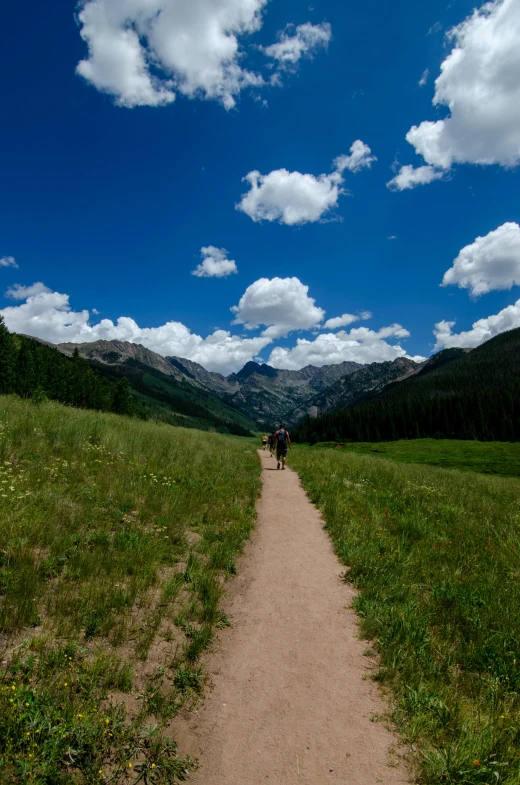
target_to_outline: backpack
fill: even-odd
[[[285,430],[280,430],[277,435],[278,437],[278,444],[284,444],[286,443],[287,433]]]

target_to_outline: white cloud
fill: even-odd
[[[228,253],[226,249],[220,249],[213,246],[209,246],[201,248],[201,255],[203,260],[191,274],[200,277],[225,277],[238,272],[236,261],[228,259]]]
[[[419,185],[427,184],[435,180],[441,179],[444,175],[443,171],[438,171],[432,166],[424,166],[416,168],[410,165],[406,165],[401,167],[400,171],[392,180],[387,183],[387,187],[391,190],[396,191],[401,191],[414,188]]]
[[[6,256],[1,258],[0,259],[0,267],[9,267],[18,268],[18,264],[16,262],[14,257],[10,256]]]
[[[393,235],[387,237],[388,240],[396,240],[397,238],[397,236]]]
[[[421,87],[426,85],[427,82],[429,77],[429,68],[426,68],[423,73],[418,83]]]
[[[282,279],[276,277],[272,279],[261,278],[250,285],[240,299],[239,304],[231,309],[235,316],[235,324],[243,324],[248,331],[262,326],[266,326],[263,336],[273,339],[281,337],[294,330],[311,329],[321,322],[325,313],[308,294],[309,287],[305,285],[296,277]]]
[[[328,319],[323,326],[327,329],[336,329],[342,327],[347,326],[360,320],[367,320],[372,318],[372,313],[367,311],[362,311],[359,315],[348,314],[344,314],[341,316]]]
[[[346,361],[351,361],[363,364],[374,362],[391,361],[406,355],[406,351],[397,343],[388,343],[389,339],[407,338],[410,333],[400,325],[395,324],[376,331],[371,330],[365,327],[354,328],[348,332],[329,333],[321,334],[314,340],[298,339],[296,345],[290,349],[276,347],[272,350],[268,363],[274,367],[279,368],[298,370],[310,364],[320,367],[324,365],[337,364]]]
[[[334,164],[337,171],[342,172],[346,170],[356,173],[364,168],[370,168],[373,162],[377,161],[377,157],[371,154],[371,148],[360,140],[356,140],[352,145],[350,149],[351,156],[341,155],[335,159]]]
[[[448,170],[454,163],[497,164],[504,166],[516,166],[520,161],[520,3],[516,0],[496,0],[486,3],[447,34],[456,44],[441,66],[441,73],[435,83],[434,104],[449,107],[449,116],[445,119],[425,122],[411,128],[406,138],[429,165]]]
[[[132,318],[121,316],[115,323],[109,319],[104,319],[92,326],[88,309],[76,313],[71,309],[68,295],[47,291],[30,296],[23,304],[8,307],[0,311],[10,331],[27,334],[55,343],[67,342],[80,343],[101,340],[118,340],[138,343],[164,356],[179,356],[198,362],[208,369],[226,374],[236,371],[255,356],[272,341],[270,336],[262,336],[245,339],[223,330],[217,330],[205,338],[193,333],[182,323],[172,321],[158,327],[142,328]]]
[[[514,285],[520,285],[520,226],[516,223],[510,222],[504,224],[484,237],[477,237],[473,243],[463,248],[455,260],[453,266],[445,273],[441,286],[456,284],[460,288],[469,289],[472,296],[476,297],[494,290],[509,290]]]
[[[337,171],[329,175],[322,174],[318,176],[280,169],[271,172],[267,175],[262,175],[257,171],[250,172],[244,179],[250,186],[250,191],[242,196],[237,208],[248,215],[253,221],[258,222],[263,220],[279,222],[286,225],[295,225],[318,221],[332,208],[337,206],[339,195],[344,192],[341,186],[344,180]]]
[[[326,48],[332,36],[331,25],[325,22],[317,25],[306,23],[298,26],[288,25],[285,30],[278,34],[278,42],[267,47],[262,47],[262,51],[269,57],[277,60],[282,68],[293,68],[304,55],[312,56],[320,48]],[[294,29],[294,35],[290,34]]]
[[[38,294],[51,292],[52,291],[41,282],[37,282],[30,286],[24,286],[19,284],[15,284],[6,291],[5,296],[12,299],[21,301]]]
[[[337,206],[339,196],[344,193],[344,183],[343,172],[346,168],[356,172],[365,167],[369,167],[375,158],[370,155],[370,148],[358,139],[352,146],[350,156],[342,155],[334,160],[334,172],[317,176],[284,169],[275,170],[264,176],[258,171],[252,171],[242,179],[250,185],[249,193],[244,194],[236,208],[246,214],[255,222],[266,220],[271,222],[275,221],[290,226],[319,221],[328,211]]]
[[[118,105],[127,107],[164,105],[172,102],[178,92],[190,98],[198,97],[220,101],[227,108],[233,107],[239,92],[249,86],[261,86],[264,82],[263,77],[244,68],[240,39],[260,29],[262,24],[261,13],[268,0],[84,0],[78,16],[81,36],[88,46],[88,57],[78,64],[77,72],[99,90],[114,96]]]
[[[520,299],[517,302],[501,310],[498,314],[483,318],[473,323],[472,329],[455,334],[451,331],[457,322],[443,320],[435,325],[434,332],[436,339],[435,350],[446,348],[474,348],[497,335],[509,330],[520,327]]]

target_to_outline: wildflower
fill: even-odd
[[[128,768],[131,768],[129,769],[133,768],[133,764],[131,763],[130,763],[128,764]]]
[[[68,686],[68,684],[66,681],[63,686],[66,687]]]
[[[15,691],[16,689],[15,685],[12,685],[11,688],[12,691]]]
[[[105,718],[105,723],[108,725],[110,721],[108,718]]]
[[[473,764],[475,767],[479,767],[480,765],[480,761],[477,759],[476,758],[473,762]]]
[[[26,702],[25,705],[27,707],[29,707],[29,703]]]
[[[152,762],[151,767],[153,770],[156,766],[156,764],[154,763],[153,764]]]

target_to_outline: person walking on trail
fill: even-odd
[[[275,434],[277,454],[277,469],[280,469],[280,464],[282,465],[282,469],[285,470],[286,466],[287,451],[291,446],[290,436],[283,423]]]
[[[267,447],[268,439],[266,434],[265,433],[262,437],[262,443],[264,452],[265,451]]]
[[[270,455],[271,458],[274,454],[276,441],[275,436],[275,432],[273,432],[269,435],[268,440]]]

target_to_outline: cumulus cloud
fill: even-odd
[[[323,326],[327,329],[336,329],[342,327],[347,326],[360,320],[367,320],[372,317],[372,313],[367,311],[362,311],[359,315],[348,314],[344,314],[341,316],[328,319]]]
[[[406,165],[401,167],[400,171],[392,180],[387,183],[387,188],[394,191],[401,191],[414,188],[419,185],[427,184],[435,180],[441,179],[444,175],[443,171],[436,170],[433,166],[424,166],[416,168],[410,165]]]
[[[278,34],[278,42],[266,47],[262,47],[262,51],[269,57],[277,61],[280,66],[285,69],[293,69],[303,56],[312,56],[318,49],[327,47],[332,35],[330,23],[325,22],[317,25],[306,23],[298,26],[288,25],[283,31]]]
[[[88,56],[77,65],[77,72],[99,90],[112,95],[120,107],[159,106],[171,103],[178,92],[190,98],[198,97],[220,101],[227,109],[233,107],[240,92],[248,86],[261,86],[265,82],[260,75],[249,70],[243,65],[244,53],[240,47],[240,40],[261,28],[261,13],[268,0],[84,0],[79,15],[80,33],[88,48]]]
[[[342,173],[346,170],[356,173],[364,168],[370,168],[373,162],[377,161],[377,157],[371,154],[371,148],[360,140],[356,140],[352,145],[350,149],[350,155],[342,155],[336,158],[334,162],[336,170]]]
[[[370,148],[358,139],[352,146],[350,156],[342,155],[335,159],[333,172],[317,176],[284,169],[275,170],[264,176],[258,171],[252,171],[242,179],[250,185],[249,193],[244,194],[236,208],[246,214],[256,223],[264,220],[292,226],[319,221],[333,208],[337,206],[339,197],[344,191],[343,187],[344,183],[343,173],[346,168],[356,172],[365,167],[369,167],[375,158],[371,154]]]
[[[236,261],[228,259],[228,253],[226,249],[220,249],[213,246],[209,246],[201,248],[201,255],[203,260],[191,274],[198,277],[225,277],[238,272]]]
[[[478,236],[473,243],[463,248],[455,260],[453,266],[445,273],[441,286],[456,284],[460,288],[469,289],[471,296],[476,297],[494,290],[509,290],[514,285],[520,285],[520,226],[513,222],[508,222],[483,237]]]
[[[506,331],[520,327],[520,299],[515,303],[501,310],[498,314],[483,318],[473,323],[471,330],[453,334],[453,328],[457,322],[443,320],[435,325],[434,334],[436,339],[435,350],[446,348],[474,348],[497,335]]]
[[[1,258],[0,259],[0,267],[9,267],[18,268],[18,264],[16,262],[14,257],[10,256],[6,256]]]
[[[454,41],[454,47],[441,66],[441,73],[435,83],[434,105],[449,107],[448,118],[435,121],[425,121],[411,128],[406,138],[429,165],[447,170],[455,163],[492,164],[515,167],[520,161],[520,3],[516,0],[495,0],[486,3],[448,33],[448,38]]]
[[[15,284],[7,290],[5,294],[8,298],[16,300],[25,300],[30,297],[43,293],[48,293],[52,291],[41,282],[37,282],[29,286],[24,286],[19,284]]]
[[[298,370],[310,364],[320,367],[324,365],[337,364],[346,361],[351,361],[363,364],[374,362],[390,361],[406,355],[406,352],[399,343],[389,343],[389,340],[409,337],[409,332],[399,324],[394,324],[376,331],[363,327],[354,328],[348,332],[328,333],[321,334],[314,340],[298,339],[296,345],[292,348],[275,347],[272,351],[268,363],[274,367],[279,368]]]
[[[235,324],[243,324],[247,330],[257,329],[262,326],[266,328],[261,335],[273,339],[281,337],[292,331],[310,329],[318,325],[323,319],[325,312],[315,304],[315,300],[308,295],[309,287],[305,285],[296,277],[282,279],[276,277],[272,279],[263,278],[256,281],[248,287],[240,299],[239,304],[231,309],[235,316]]]
[[[22,304],[8,307],[0,311],[10,331],[27,334],[55,343],[67,342],[80,343],[101,340],[117,340],[137,343],[165,356],[179,356],[198,362],[208,369],[226,374],[236,371],[255,356],[273,340],[267,336],[243,338],[224,330],[218,330],[204,338],[191,332],[183,323],[172,321],[158,327],[146,328],[140,327],[132,318],[121,316],[115,323],[109,319],[103,319],[96,324],[91,324],[89,310],[75,312],[71,308],[68,295],[46,290],[29,296]]]
[[[257,171],[250,172],[244,179],[250,186],[250,191],[243,195],[237,209],[245,213],[255,222],[266,220],[270,222],[277,221],[286,225],[295,225],[318,221],[332,208],[337,206],[339,195],[344,192],[341,186],[344,180],[338,172],[327,175],[323,174],[318,176],[280,169],[271,172],[267,175],[262,175]]]

